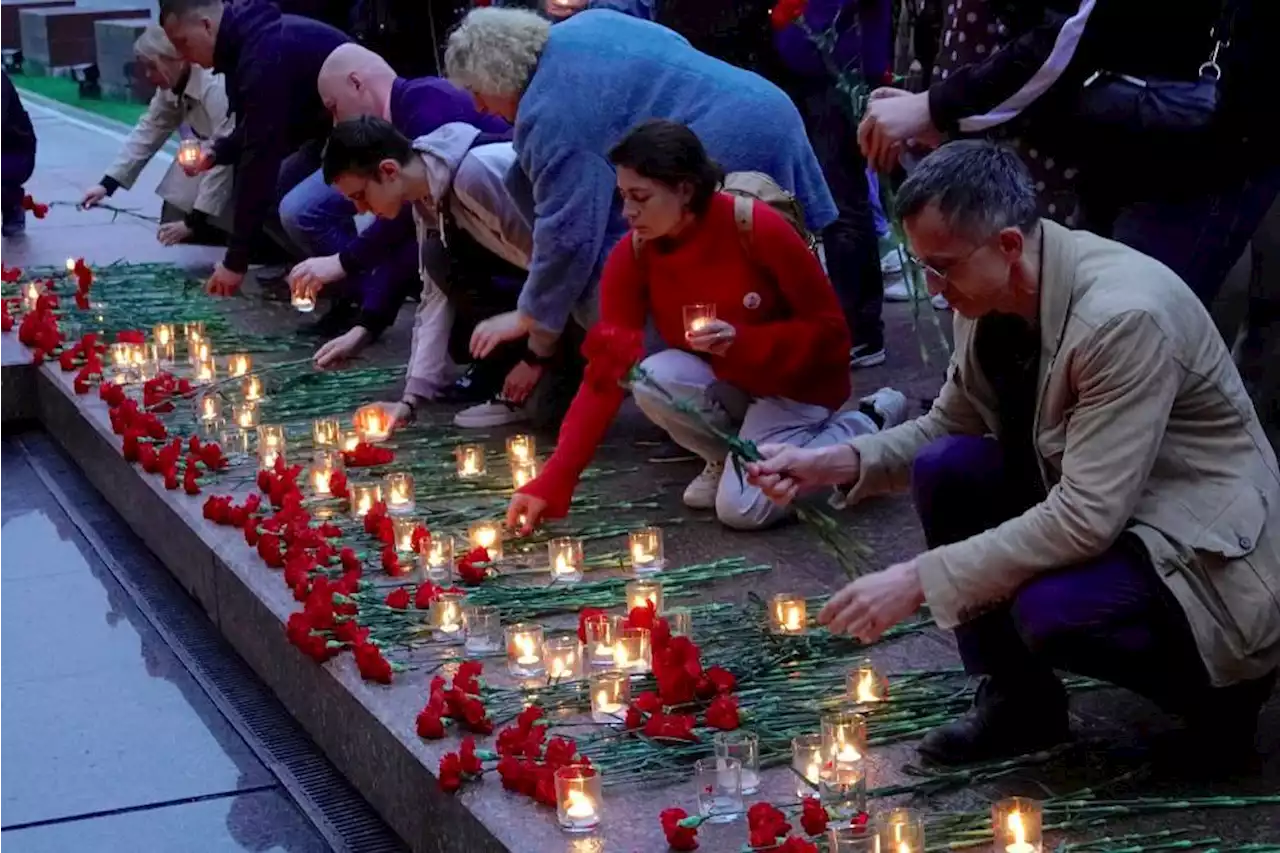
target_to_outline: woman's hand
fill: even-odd
[[[766,444],[757,448],[764,459],[746,464],[748,482],[757,487],[774,502],[783,506],[787,505],[803,491],[808,491],[824,486],[838,485],[856,482],[860,474],[860,457],[852,446],[845,444],[812,449],[780,444]]]
[[[100,184],[96,184],[85,191],[80,203],[80,207],[86,209],[94,207],[101,203],[109,194],[106,188]]]
[[[859,125],[857,135],[858,143],[865,158],[878,172],[889,173],[897,163],[904,145],[914,137],[924,142],[937,141],[938,133],[932,122],[927,92],[913,93],[889,87],[882,87],[872,92],[863,118]]]
[[[482,359],[489,355],[501,344],[524,337],[529,331],[528,321],[517,310],[497,315],[478,324],[473,333],[470,346],[472,356],[477,359]]]
[[[194,232],[185,222],[177,221],[161,225],[157,232],[157,239],[162,245],[171,246],[181,243],[190,238]]]
[[[291,288],[303,289],[314,298],[326,285],[344,278],[346,274],[337,254],[328,256],[310,258],[294,266],[287,275]]]
[[[517,405],[523,405],[545,372],[545,366],[522,361],[515,365],[508,374],[504,382],[503,395],[506,400]]]
[[[915,559],[904,563],[896,564],[884,570],[855,579],[833,596],[818,615],[818,624],[826,626],[833,635],[848,634],[865,643],[875,642],[887,630],[916,612],[925,600]]]
[[[507,527],[522,536],[527,536],[539,525],[548,507],[548,502],[533,495],[517,492],[513,496],[508,509],[506,521]]]
[[[725,320],[716,319],[710,321],[696,331],[686,332],[686,339],[693,350],[720,356],[724,355],[732,345],[736,337],[736,328]]]
[[[362,326],[356,326],[342,335],[327,342],[319,348],[313,358],[314,365],[319,369],[326,369],[334,367],[357,354],[366,345],[368,338],[368,331]]]

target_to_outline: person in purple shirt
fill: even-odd
[[[357,235],[354,204],[326,182],[318,170],[293,189],[281,203],[281,221],[291,239],[312,256],[290,271],[291,285],[332,296],[335,307],[319,330],[338,335],[323,345],[316,354],[317,367],[330,367],[350,357],[377,338],[393,322],[404,299],[422,288],[418,275],[417,239],[410,210],[407,205],[396,219],[380,219]],[[448,123],[463,122],[489,133],[510,135],[510,127],[503,119],[480,114],[470,96],[441,78],[430,77],[408,80],[399,77],[383,57],[352,43],[333,51],[320,70],[316,85],[323,104],[335,122],[371,115],[388,121],[409,140],[429,134]],[[358,302],[359,309],[349,330],[341,328],[352,316],[343,303]]]

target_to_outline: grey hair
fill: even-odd
[[[897,191],[895,211],[900,220],[916,215],[931,203],[936,203],[939,211],[953,231],[978,242],[988,239],[1004,228],[1014,226],[1029,234],[1039,222],[1036,192],[1030,173],[1013,149],[988,141],[975,139],[955,141],[944,145],[924,158],[915,168]]]
[[[146,27],[136,40],[133,47],[134,54],[154,63],[163,60],[175,62],[183,62],[184,60],[165,34],[164,30],[158,25],[153,24]]]
[[[482,7],[471,10],[449,37],[445,55],[446,75],[452,82],[475,94],[518,98],[527,85],[549,36],[551,24],[536,13],[527,10],[489,7]]]

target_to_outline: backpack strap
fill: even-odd
[[[743,250],[747,255],[748,259],[752,259],[752,245],[754,218],[754,200],[746,196],[734,194],[733,198],[734,206],[734,216]]]

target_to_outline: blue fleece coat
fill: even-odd
[[[698,52],[682,37],[662,26],[612,11],[590,9],[552,28],[536,69],[520,101],[515,124],[514,146],[533,195],[534,247],[529,277],[519,299],[519,310],[547,331],[561,332],[571,311],[597,280],[608,252],[626,230],[608,152],[629,130],[644,120],[660,117],[689,125],[726,172],[756,170],[769,174],[802,201],[808,226],[817,232],[836,219],[837,212],[797,110],[785,93],[763,78]]]

